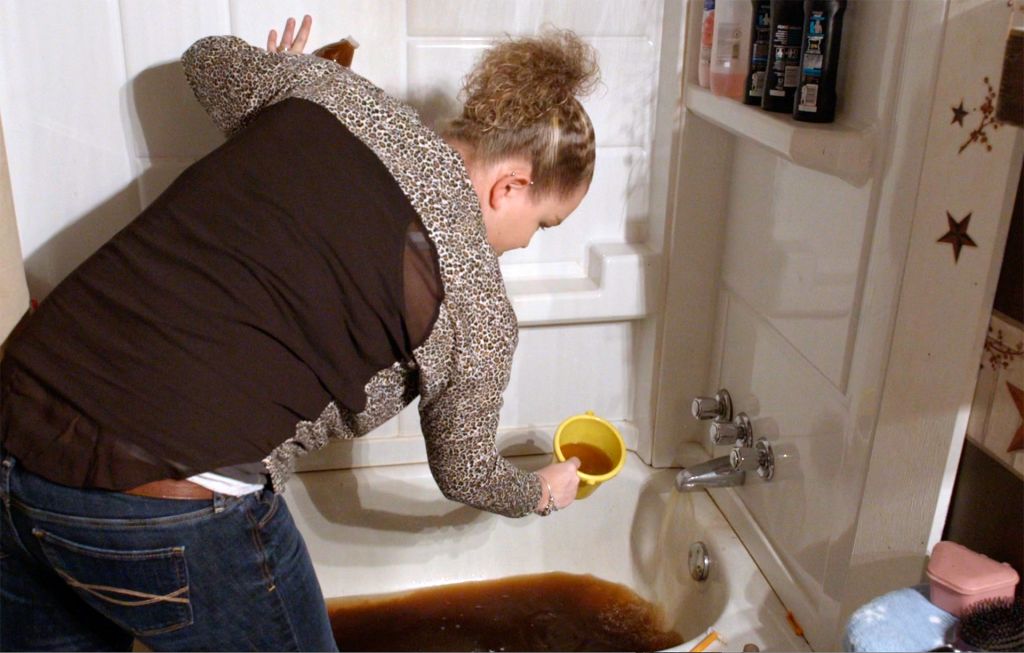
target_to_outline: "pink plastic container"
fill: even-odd
[[[1019,579],[1017,572],[1008,563],[1000,563],[954,542],[943,541],[935,544],[926,570],[930,581],[930,600],[934,604],[957,617],[970,605],[984,599],[1003,598],[1012,599]]]

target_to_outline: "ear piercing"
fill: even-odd
[[[510,175],[513,177],[516,177],[517,173],[516,171],[511,171]],[[534,181],[530,179],[529,184],[530,186],[534,185]]]

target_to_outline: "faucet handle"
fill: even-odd
[[[712,441],[715,445],[726,445],[751,446],[753,442],[753,431],[751,423],[747,415],[741,411],[732,422],[714,421],[710,427],[710,434]]]
[[[759,438],[754,447],[736,447],[730,453],[729,458],[730,466],[737,471],[757,471],[758,475],[765,480],[770,480],[774,473],[774,456],[770,443],[764,438]]]
[[[701,420],[713,419],[717,422],[724,422],[729,423],[732,419],[732,403],[731,398],[727,390],[722,389],[713,397],[698,397],[693,400],[691,408],[691,412],[694,417]]]

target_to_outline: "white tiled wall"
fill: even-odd
[[[858,283],[870,219],[870,188],[858,188],[832,176],[798,166],[748,142],[739,141],[735,150],[729,193],[729,205],[723,275],[726,284],[749,303],[793,344],[827,380],[841,392],[845,391],[848,347],[855,324]]]
[[[500,36],[506,33],[517,35],[533,32],[545,24],[571,28],[581,35],[624,36],[655,39],[660,28],[659,3],[651,0],[518,0],[514,2],[468,2],[464,0],[407,0],[409,36]],[[444,16],[449,20],[438,20]]]
[[[361,42],[352,67],[385,90],[414,104],[429,124],[454,112],[461,80],[479,54],[496,38],[533,33],[545,25],[573,29],[597,48],[604,81],[585,102],[598,134],[598,160],[593,188],[575,215],[561,228],[538,234],[530,248],[508,254],[501,260],[509,278],[585,277],[592,243],[629,243],[643,247],[649,231],[652,147],[663,3],[651,0],[110,0],[0,0],[0,108],[6,133],[14,198],[31,291],[38,299],[156,197],[187,166],[223,141],[193,98],[178,64],[181,52],[204,35],[231,33],[261,47],[270,28],[281,29],[287,16],[313,15],[314,25],[308,50],[349,35]],[[631,322],[590,322],[584,314],[570,324],[524,328],[502,419],[503,429],[551,432],[560,420],[587,409],[625,425],[632,419],[638,346]],[[418,420],[413,406],[368,437],[379,444],[409,440],[418,433]],[[413,444],[402,457],[421,455]],[[636,430],[625,429],[635,443]]]
[[[9,158],[10,174],[30,289],[49,288],[138,213],[139,199],[133,183],[132,144],[125,126],[125,64],[118,2],[111,0],[83,3],[52,0],[39,2],[5,2],[0,10],[3,37],[0,41],[0,101]]]
[[[855,514],[858,495],[845,496],[833,489],[852,435],[847,427],[848,400],[810,360],[752,306],[732,294],[727,302],[724,339],[730,346],[723,351],[719,384],[733,393],[737,411],[749,413],[756,436],[768,438],[774,448],[775,475],[770,483],[750,481],[743,486],[743,499],[754,515],[772,515],[760,523],[765,535],[790,569],[796,569],[814,583],[824,583],[827,547],[818,528],[827,528],[840,515]],[[727,455],[729,447],[718,447],[715,455]],[[772,409],[780,404],[789,408],[784,413]]]

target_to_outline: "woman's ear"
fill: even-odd
[[[520,171],[509,171],[511,172],[500,173],[494,177],[488,196],[489,208],[495,211],[500,211],[511,202],[520,202],[528,198],[531,181],[528,172]]]

